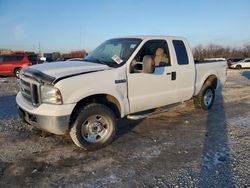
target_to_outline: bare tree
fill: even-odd
[[[219,45],[213,44],[211,44],[204,47],[201,45],[197,45],[197,46],[193,48],[193,52],[194,56],[196,59],[213,58],[219,58],[223,57],[224,58],[243,57],[250,57],[250,44],[245,45],[243,48],[224,47]]]

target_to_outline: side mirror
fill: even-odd
[[[150,74],[154,72],[155,70],[155,65],[154,61],[152,57],[148,55],[147,55],[143,57],[143,64],[142,69],[143,67],[142,72],[145,73],[150,73]]]

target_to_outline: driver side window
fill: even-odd
[[[132,73],[141,72],[139,71],[143,69],[143,58],[147,56],[150,56],[152,59],[152,63],[153,63],[155,68],[169,66],[171,66],[170,57],[167,42],[164,40],[150,40],[145,43],[132,62],[131,67],[131,71]]]

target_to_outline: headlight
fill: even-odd
[[[57,104],[62,104],[62,99],[61,95],[60,90],[54,87],[50,86],[41,86],[41,99],[42,103]]]

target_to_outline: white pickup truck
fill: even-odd
[[[134,37],[127,37],[110,39],[100,45],[82,61],[60,62],[36,65],[22,69],[20,75],[20,87],[21,91],[17,94],[16,100],[20,115],[24,121],[40,129],[56,134],[69,134],[76,145],[87,150],[94,150],[105,146],[111,142],[116,132],[116,120],[125,117],[133,119],[139,119],[147,116],[149,110],[158,108],[163,109],[162,107],[193,99],[197,107],[206,110],[210,109],[213,104],[215,96],[215,90],[225,83],[227,70],[226,62],[216,62],[200,64],[195,64],[191,50],[186,39],[179,37],[155,36],[136,36]]]

